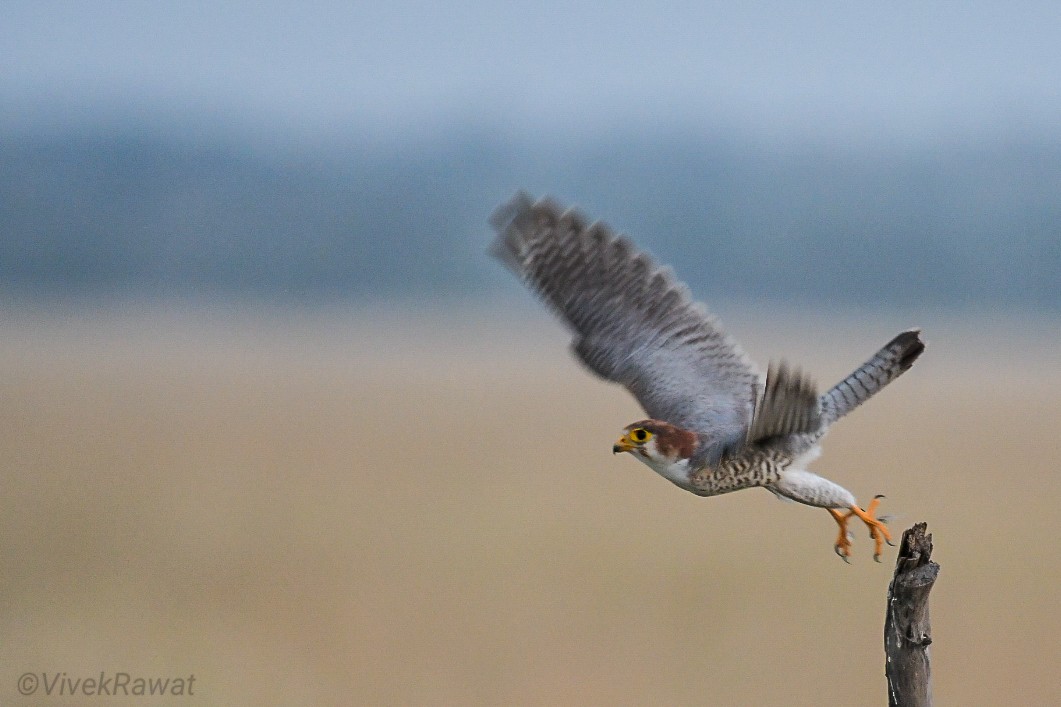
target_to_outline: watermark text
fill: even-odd
[[[195,696],[195,674],[175,676],[143,676],[120,671],[116,672],[101,671],[90,676],[82,675],[71,675],[65,672],[25,672],[18,678],[17,689],[22,696],[81,696],[85,697],[104,696]]]

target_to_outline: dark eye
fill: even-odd
[[[648,437],[647,431],[641,428],[637,428],[631,432],[631,436],[634,441],[639,442],[644,442]]]

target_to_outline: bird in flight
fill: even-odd
[[[806,469],[820,454],[819,442],[830,426],[910,368],[925,348],[918,328],[902,332],[838,384],[820,396],[811,378],[783,362],[769,366],[765,377],[672,272],[601,223],[589,223],[575,210],[563,210],[549,198],[534,202],[522,192],[496,210],[490,221],[497,234],[490,252],[533,289],[572,330],[574,354],[598,377],[624,385],[643,407],[649,418],[626,426],[612,453],[629,453],[675,485],[703,497],[761,486],[779,497],[827,510],[839,527],[834,551],[847,562],[852,548],[847,525],[853,516],[865,524],[875,544],[874,558],[879,561],[884,542],[892,544],[887,526],[875,514],[882,495],[863,508],[847,489]]]

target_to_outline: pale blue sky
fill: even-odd
[[[448,130],[466,124],[527,134],[581,135],[612,131],[674,130],[743,131],[767,138],[940,140],[988,133],[1061,135],[1061,5],[1049,2],[601,3],[393,2],[57,2],[6,0],[0,10],[0,118],[9,125],[46,128],[103,116],[171,115],[263,135],[287,134],[312,139],[356,133],[385,136]]]

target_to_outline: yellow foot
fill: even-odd
[[[834,550],[845,562],[850,563],[849,557],[851,548],[851,539],[846,527],[848,519],[854,514],[850,512],[845,514],[835,509],[827,509],[839,526],[839,531]]]
[[[879,563],[884,542],[893,545],[891,535],[883,521],[876,518],[874,514],[884,496],[878,494],[864,511],[853,505],[849,513],[856,515],[866,524],[875,543],[874,559]]]
[[[836,552],[845,562],[849,562],[851,542],[847,529],[847,522],[852,516],[856,516],[864,522],[870,531],[870,537],[874,540],[875,546],[874,559],[879,563],[884,542],[893,545],[891,535],[883,521],[876,518],[874,514],[884,496],[878,495],[872,501],[868,507],[864,510],[854,505],[845,513],[835,509],[827,509],[839,526],[839,534],[834,548]]]

